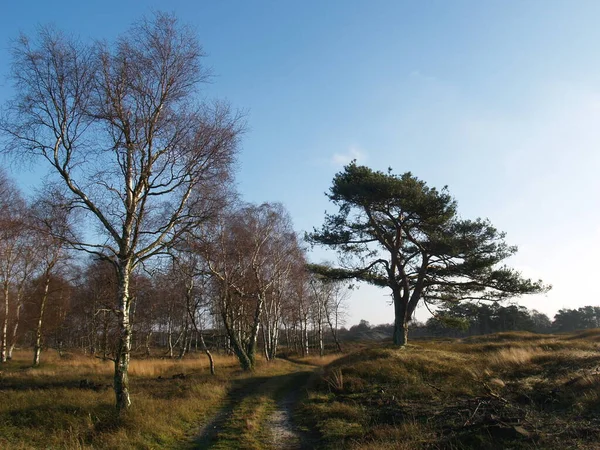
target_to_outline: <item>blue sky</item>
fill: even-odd
[[[9,63],[8,42],[20,32],[33,33],[38,24],[54,23],[57,27],[85,38],[113,39],[144,14],[165,8],[195,28],[208,56],[205,61],[216,74],[202,95],[227,99],[236,107],[246,111],[249,128],[242,142],[237,180],[244,198],[250,202],[281,201],[289,210],[299,231],[321,225],[325,209],[332,210],[324,195],[334,174],[353,158],[378,170],[390,166],[398,173],[410,171],[434,186],[448,185],[464,218],[486,217],[507,234],[507,240],[521,251],[509,262],[527,275],[555,285],[551,293],[521,302],[552,316],[558,309],[600,303],[598,252],[600,248],[600,72],[600,2],[579,0],[394,1],[195,1],[151,2],[109,0],[101,2],[65,1],[56,2],[26,1],[4,4],[0,18],[0,72],[7,73]],[[387,291],[362,287],[352,295],[349,324],[365,319],[373,323],[392,322]],[[12,175],[29,190],[39,182],[39,174],[13,170]],[[11,97],[10,84],[0,78],[0,103]],[[325,257],[323,252],[314,253],[315,260]]]

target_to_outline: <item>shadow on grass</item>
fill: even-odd
[[[82,389],[98,391],[102,391],[113,387],[109,384],[92,381],[88,379],[81,379],[55,380],[32,378],[22,378],[12,377],[10,378],[5,378],[0,380],[0,392],[8,390],[17,391],[47,390],[60,389]]]
[[[52,435],[58,430],[70,427],[80,430],[87,430],[82,434],[91,439],[91,435],[115,430],[119,428],[128,426],[128,417],[119,417],[113,404],[106,403],[83,407],[56,401],[51,403],[14,409],[3,414],[3,426],[27,429],[31,432],[42,435]]]

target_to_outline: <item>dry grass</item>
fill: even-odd
[[[185,373],[197,371],[209,371],[209,363],[206,357],[193,355],[193,357],[189,357],[181,360],[163,359],[154,359],[132,360],[130,366],[129,372],[131,376],[140,377],[149,377],[168,376],[174,373]],[[218,355],[213,355],[215,366],[219,368],[225,368],[230,369],[239,367],[239,361],[234,356]]]
[[[310,366],[322,367],[326,366],[339,359],[344,357],[347,354],[343,353],[334,353],[330,354],[327,354],[323,356],[314,355],[302,357],[298,356],[285,356],[285,360],[298,364]]]
[[[42,367],[32,369],[30,352],[18,352],[13,360],[0,367],[0,448],[64,448],[69,449],[188,448],[190,437],[222,407],[231,408],[214,448],[266,448],[265,423],[281,392],[305,382],[313,368],[317,370],[308,397],[297,413],[305,427],[319,434],[322,448],[377,449],[533,449],[596,448],[600,435],[600,331],[594,330],[572,335],[534,335],[530,333],[509,333],[459,340],[417,342],[402,349],[389,345],[365,346],[350,354],[297,359],[297,365],[288,361],[258,362],[255,373],[241,373],[234,358],[217,356],[217,377],[210,376],[205,355],[193,355],[185,360],[152,359],[132,360],[130,373],[133,409],[119,418],[115,413],[112,381],[113,362],[72,354],[62,359],[55,353],[44,353]]]
[[[319,430],[326,448],[379,449],[418,449],[423,448],[456,449],[502,448],[531,449],[595,448],[600,435],[600,329],[572,335],[537,335],[530,333],[503,333],[460,340],[428,341],[418,342],[401,349],[384,345],[358,351],[335,361],[324,369],[303,407],[301,417],[305,424]],[[343,383],[337,383],[338,374],[343,374]]]
[[[2,399],[0,403],[0,448],[64,448],[68,449],[91,448],[121,449],[138,448],[180,448],[182,442],[207,420],[227,394],[231,380],[239,371],[233,359],[228,357],[217,357],[217,377],[210,376],[207,363],[202,357],[179,360],[132,360],[130,374],[133,409],[120,417],[116,414],[112,386],[113,362],[75,354],[62,358],[50,352],[43,355],[42,366],[31,369],[30,352],[16,352],[14,359],[1,367],[0,388]],[[172,379],[173,374],[185,373],[184,379]]]
[[[577,332],[567,337],[567,339],[580,340],[586,340],[595,342],[600,341],[600,329],[591,329],[588,330]]]
[[[311,356],[298,359],[305,364],[317,366],[322,367],[328,365],[344,356],[345,354],[336,353],[330,354],[322,356],[323,357],[317,356]]]
[[[344,383],[343,372],[340,368],[331,370],[328,376],[324,378],[327,383],[332,391],[336,392],[340,392],[344,390]]]
[[[509,368],[509,369],[521,367],[525,365],[531,364],[535,357],[539,356],[545,353],[540,347],[525,347],[517,348],[513,347],[511,348],[501,349],[491,354],[488,359],[489,364],[491,368],[496,368],[501,370]]]

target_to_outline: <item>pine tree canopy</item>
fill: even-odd
[[[421,299],[427,302],[455,302],[463,300],[500,300],[524,294],[542,293],[551,288],[541,282],[525,278],[519,272],[501,263],[517,251],[516,246],[509,246],[505,241],[505,233],[499,231],[486,219],[465,220],[458,216],[456,202],[445,187],[440,190],[432,188],[409,172],[399,175],[393,174],[390,168],[387,172],[375,171],[354,161],[335,176],[327,197],[339,208],[336,214],[326,214],[323,226],[306,235],[309,242],[330,247],[339,251],[340,267],[311,266],[312,271],[333,278],[353,278],[378,286],[391,288],[397,313],[401,311],[404,317],[395,319],[408,320]]]

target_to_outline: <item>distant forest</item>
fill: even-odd
[[[560,309],[552,320],[545,314],[535,310],[530,310],[523,306],[513,304],[503,305],[497,302],[477,304],[465,302],[447,306],[436,311],[435,315],[424,323],[417,321],[412,321],[410,325],[411,337],[463,337],[509,331],[527,331],[537,333],[560,333],[595,328],[600,328],[600,306],[587,306],[576,309]],[[382,324],[374,326],[362,319],[359,324],[340,331],[339,335],[341,340],[376,340],[388,338],[393,331],[393,324]]]

